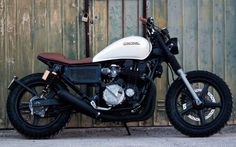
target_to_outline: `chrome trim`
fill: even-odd
[[[201,105],[202,103],[202,102],[197,95],[193,89],[191,85],[186,77],[186,75],[183,70],[184,69],[179,69],[177,72],[187,87],[189,91],[193,97],[197,105]]]

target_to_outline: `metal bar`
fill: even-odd
[[[13,81],[15,82],[24,88],[32,94],[34,95],[32,96],[37,96],[37,93],[36,93],[28,87],[18,80]]]
[[[147,0],[143,0],[143,17],[146,18],[147,18]],[[146,37],[146,25],[143,25],[143,37]]]
[[[86,50],[85,48],[86,52],[86,57],[89,57],[90,55],[90,45],[89,32],[90,22],[89,21],[85,23],[85,38],[86,42],[85,46]],[[89,15],[89,0],[85,0],[84,7],[84,13],[88,15]]]
[[[194,91],[192,87],[186,77],[186,75],[183,71],[182,69],[179,69],[177,72],[187,87],[189,91],[193,97],[197,105],[201,105],[202,103],[202,102]]]

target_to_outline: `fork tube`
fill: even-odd
[[[177,72],[187,87],[194,99],[197,105],[201,105],[202,103],[202,102],[198,97],[196,93],[194,91],[192,87],[186,77],[186,75],[183,71],[182,69],[179,69]]]

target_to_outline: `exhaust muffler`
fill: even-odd
[[[65,90],[61,90],[57,92],[58,96],[63,100],[64,100],[72,105],[78,110],[89,116],[96,118],[100,115],[100,114],[101,113],[96,110],[91,106],[82,100],[83,99],[78,96],[75,96],[69,93],[69,92]]]

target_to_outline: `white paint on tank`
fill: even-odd
[[[142,37],[138,36],[129,36],[131,37],[126,37],[119,40],[111,44],[105,48],[95,56],[94,55],[93,62],[97,62],[110,60],[123,59],[131,59],[142,60],[148,57],[152,49],[152,47],[148,40]]]

